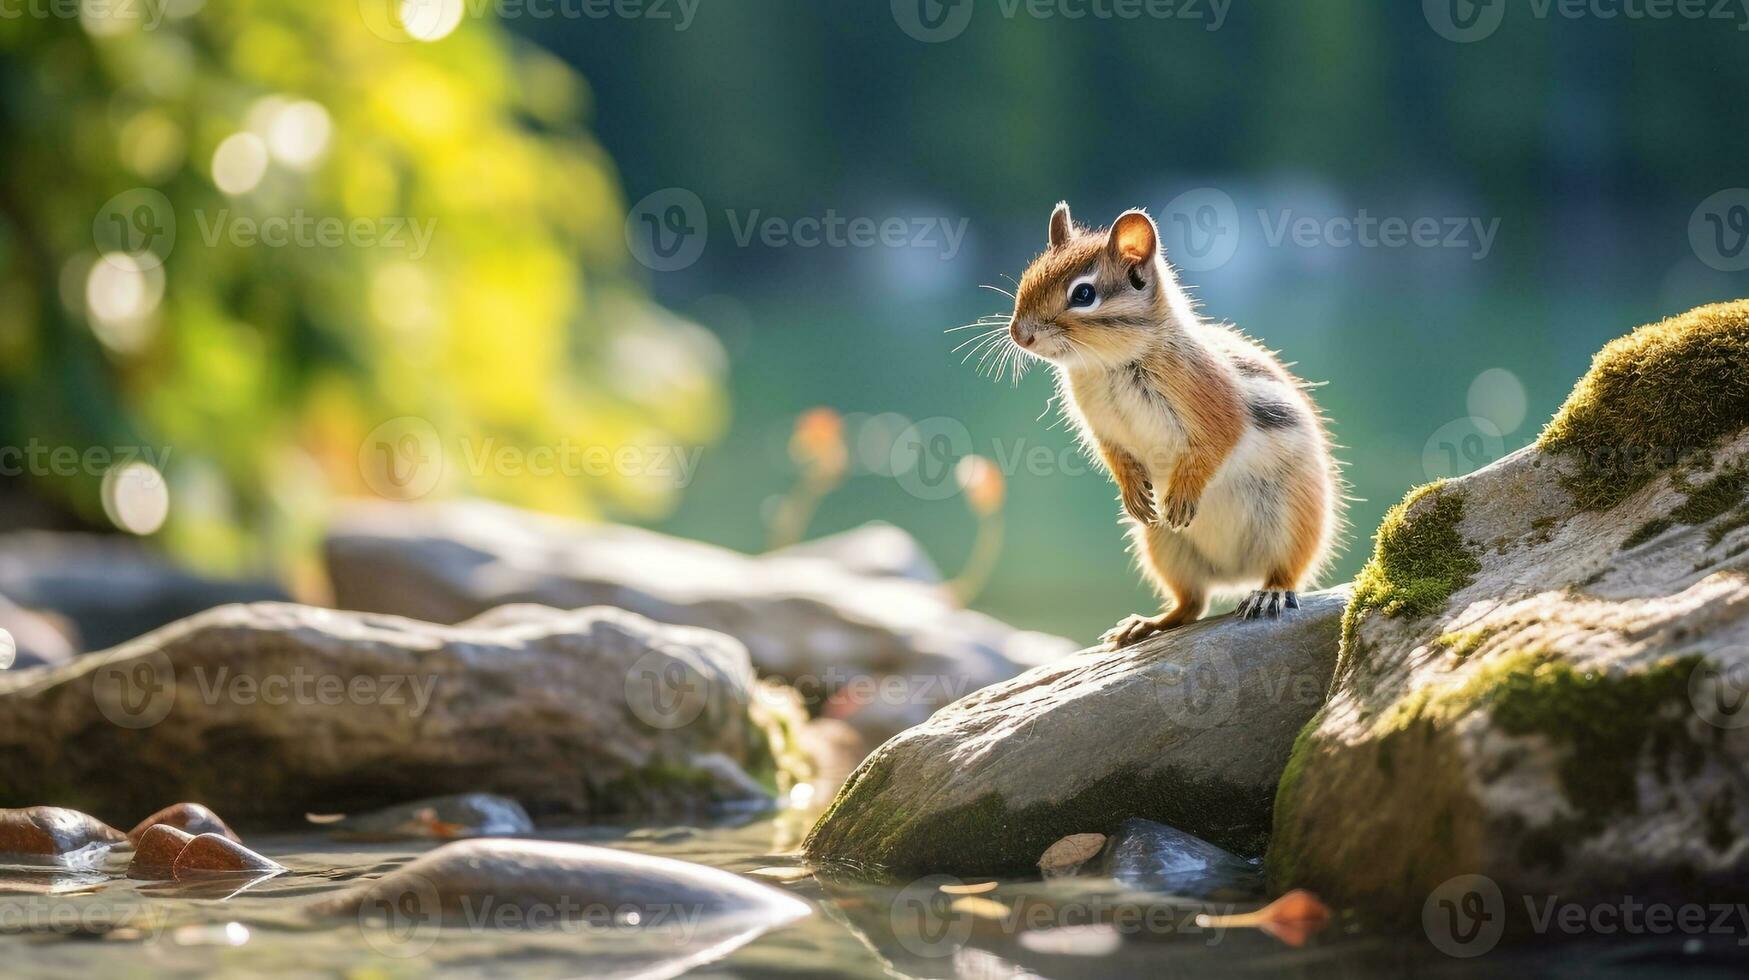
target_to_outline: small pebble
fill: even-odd
[[[126,840],[125,834],[82,812],[64,808],[39,806],[19,809],[0,809],[0,855],[43,857],[63,857],[89,848],[118,844]]]
[[[230,839],[217,834],[202,834],[189,841],[174,862],[173,873],[175,880],[182,880],[215,874],[252,873],[276,872],[285,870],[282,866]]]
[[[143,834],[150,828],[157,825],[167,825],[194,835],[214,833],[240,843],[241,840],[215,812],[200,803],[183,802],[163,808],[139,823],[128,834],[128,839],[138,844]]]
[[[173,869],[179,856],[190,842],[194,840],[194,836],[169,824],[158,824],[147,829],[138,839],[134,856],[127,870],[127,877],[150,880],[165,880],[174,877]]]

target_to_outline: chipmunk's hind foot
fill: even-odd
[[[1284,610],[1300,609],[1300,604],[1296,592],[1290,590],[1270,589],[1261,589],[1255,591],[1239,604],[1235,612],[1241,620],[1254,620],[1265,616],[1278,619]]]
[[[1107,650],[1116,651],[1158,634],[1164,633],[1193,622],[1200,617],[1206,604],[1197,599],[1189,601],[1182,600],[1171,610],[1158,616],[1132,615],[1102,635],[1102,641]]]

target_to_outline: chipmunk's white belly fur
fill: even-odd
[[[1248,422],[1244,434],[1205,488],[1190,527],[1175,531],[1161,524],[1145,527],[1130,522],[1130,534],[1138,555],[1149,552],[1215,591],[1251,589],[1283,563],[1294,547],[1287,494],[1313,480],[1335,490],[1320,433],[1301,395],[1274,377],[1244,378],[1240,387],[1247,399],[1287,407],[1297,416],[1297,424],[1266,428]],[[1072,375],[1067,386],[1071,410],[1088,430],[1140,460],[1148,471],[1158,497],[1167,487],[1172,466],[1186,447],[1185,427],[1162,400],[1136,385],[1086,377],[1079,385]]]

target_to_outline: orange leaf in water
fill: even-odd
[[[1196,925],[1206,928],[1256,928],[1292,946],[1301,946],[1328,926],[1331,915],[1329,908],[1311,892],[1294,889],[1263,908],[1249,913],[1221,916],[1197,915]]]

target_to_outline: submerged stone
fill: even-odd
[[[1179,895],[1202,897],[1219,892],[1258,892],[1263,884],[1261,867],[1195,836],[1165,825],[1141,819],[1123,821],[1103,854],[1103,872],[1130,887]]]
[[[257,875],[285,870],[281,865],[229,838],[213,833],[196,835],[185,844],[172,865],[173,878],[182,880],[220,874],[246,874]]]
[[[517,800],[483,793],[469,793],[429,799],[394,806],[370,813],[346,817],[325,827],[329,835],[338,839],[368,841],[411,839],[449,840],[462,837],[507,836],[532,833],[535,825]]]
[[[135,852],[127,871],[127,876],[135,879],[165,880],[174,878],[174,868],[176,861],[188,844],[194,840],[194,836],[168,823],[154,824],[139,835],[135,845]]]

